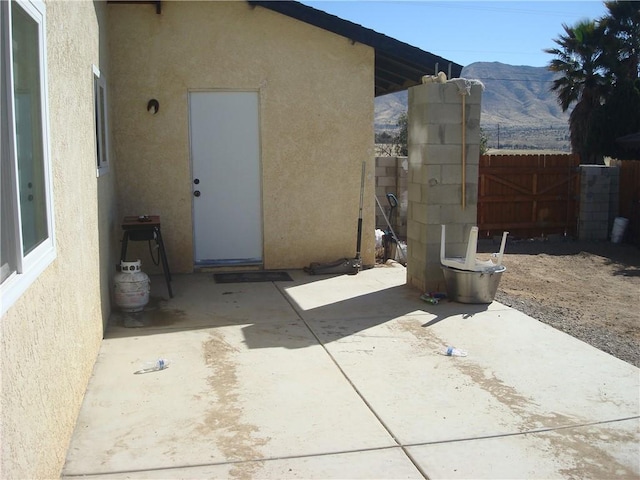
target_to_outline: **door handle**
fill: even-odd
[[[195,190],[194,192],[194,196],[197,197],[198,197],[202,194],[201,193],[199,190]]]

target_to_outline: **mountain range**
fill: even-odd
[[[496,148],[525,149],[550,149],[564,151],[569,151],[569,133],[568,124],[569,112],[563,112],[558,104],[556,94],[550,90],[555,74],[544,67],[516,66],[495,62],[478,62],[465,66],[460,77],[480,80],[485,88],[482,96],[481,111],[481,127],[488,140],[489,147]],[[397,117],[407,110],[407,91],[403,91],[376,98],[375,105],[375,125],[376,133],[397,130]]]

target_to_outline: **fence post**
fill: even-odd
[[[581,165],[579,220],[578,225],[578,239],[583,240],[607,240],[610,232],[610,227],[613,223],[612,212],[618,212],[617,205],[611,207],[612,199],[611,195],[612,185],[617,192],[617,182],[619,178],[617,168],[600,165]]]

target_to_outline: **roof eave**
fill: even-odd
[[[367,45],[375,49],[375,97],[403,90],[420,83],[423,75],[434,75],[440,71],[444,71],[451,78],[459,77],[463,66],[352,22],[302,4],[296,1],[279,1],[247,0],[250,5],[264,7],[347,38],[352,41]]]

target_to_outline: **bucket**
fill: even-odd
[[[620,243],[624,236],[625,231],[629,221],[627,218],[621,217],[616,217],[614,221],[611,236],[611,243]]]
[[[397,244],[391,233],[385,233],[382,239],[384,250],[384,259],[385,263],[388,259],[396,259],[397,253]]]
[[[487,304],[493,302],[495,297],[502,274],[506,270],[506,266],[498,266],[482,271],[473,271],[456,269],[446,266],[441,266],[444,275],[446,286],[447,296],[454,301],[461,303],[476,304]]]

